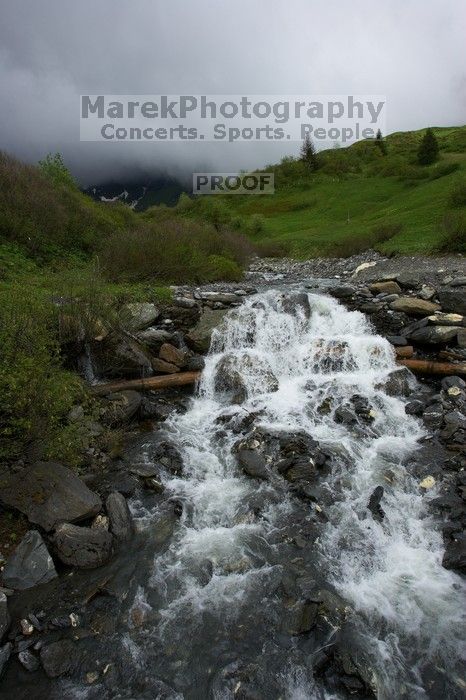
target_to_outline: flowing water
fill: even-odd
[[[164,473],[165,495],[183,509],[170,537],[148,563],[128,601],[127,629],[119,632],[119,651],[125,671],[117,698],[279,698],[290,699],[351,697],[351,688],[342,686],[325,667],[335,648],[348,677],[363,679],[359,697],[400,698],[460,697],[465,686],[460,679],[462,580],[442,567],[443,539],[429,512],[428,501],[436,492],[425,494],[407,468],[425,433],[420,421],[404,412],[405,399],[386,394],[383,383],[396,366],[390,345],[374,334],[363,314],[348,311],[330,297],[273,291],[254,296],[229,314],[214,336],[201,383],[188,411],[168,419],[166,434],[183,454],[183,474]],[[268,460],[266,479],[252,479],[239,468],[233,445],[246,437],[253,448],[259,446],[263,435],[298,434],[313,436],[327,457],[309,497],[302,499]],[[132,507],[141,533],[150,539],[163,505],[134,500]],[[232,404],[231,384],[226,390],[218,373],[225,365],[241,386],[243,403]],[[367,408],[365,418],[350,422],[338,418],[338,410],[355,404],[353,396]],[[383,518],[373,518],[366,505],[375,488],[383,485]],[[315,626],[299,629],[304,603],[320,606]]]

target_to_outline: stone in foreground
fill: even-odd
[[[403,312],[409,315],[422,316],[431,315],[442,309],[438,304],[425,300],[414,297],[402,297],[397,299],[390,304],[390,308],[395,311]]]
[[[73,671],[76,665],[76,648],[74,643],[70,639],[65,639],[60,641],[54,642],[42,648],[40,654],[40,659],[46,674],[50,678],[55,678],[69,673]]]
[[[59,522],[69,522],[73,523],[97,515],[102,505],[99,497],[92,491],[69,469],[54,462],[39,462],[31,468],[15,475],[0,485],[0,500],[6,505],[16,509],[27,515],[31,523],[35,523],[47,531],[52,530]]]
[[[76,526],[68,523],[64,523],[59,525],[53,538],[53,542],[58,556],[63,563],[67,565],[85,569],[97,568],[105,563],[110,559],[112,552],[113,537],[110,533],[103,529],[96,529]]]
[[[125,497],[120,493],[115,491],[108,496],[106,502],[106,507],[108,515],[110,519],[110,527],[111,531],[117,540],[124,541],[130,539],[133,531],[131,515]]]
[[[4,584],[16,590],[22,590],[46,583],[57,577],[57,575],[53,561],[41,536],[38,531],[32,530],[25,535],[16,549],[6,562],[3,573],[3,580]]]

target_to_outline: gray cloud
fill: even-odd
[[[466,114],[466,72],[464,60],[464,37],[466,33],[466,6],[463,0],[396,0],[377,4],[369,0],[272,0],[195,0],[79,0],[0,0],[0,83],[2,119],[0,147],[33,163],[50,151],[62,150],[68,164],[84,184],[110,178],[128,178],[131,173],[168,173],[179,177],[198,169],[229,170],[258,166],[297,151],[297,144],[125,143],[85,143],[79,141],[79,94],[326,94],[387,94],[388,106],[387,131],[464,123]]]

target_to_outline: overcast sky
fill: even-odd
[[[433,125],[466,124],[466,0],[351,0],[136,0],[0,0],[0,78],[1,110],[0,147],[34,163],[50,151],[62,151],[66,161],[84,185],[110,179],[127,179],[136,173],[168,172],[177,176],[201,169],[223,171],[262,166],[298,149],[295,143],[214,144],[208,143],[88,143],[79,141],[79,94],[363,94],[374,93],[387,95],[387,128],[389,132]]]

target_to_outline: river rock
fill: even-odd
[[[91,349],[93,362],[95,369],[97,375],[104,377],[113,377],[138,378],[152,375],[151,357],[144,347],[134,339],[130,337],[111,334],[101,342],[93,345]]]
[[[290,314],[295,315],[299,309],[304,314],[305,318],[309,319],[311,314],[311,309],[308,295],[305,293],[289,293],[281,297],[280,304],[283,311]]]
[[[225,399],[230,402],[236,404],[241,404],[247,399],[248,393],[245,378],[252,375],[257,379],[264,393],[277,391],[279,386],[278,381],[266,361],[244,352],[240,355],[227,354],[220,360],[216,368],[214,380],[215,391]]]
[[[398,283],[404,288],[409,289],[415,289],[419,287],[420,283],[419,278],[414,276],[411,272],[407,271],[399,274],[395,278]]]
[[[413,332],[408,336],[410,340],[417,344],[436,345],[445,344],[453,340],[456,340],[457,334],[460,328],[453,326],[446,326],[434,325],[419,329]]]
[[[142,401],[142,397],[140,393],[132,390],[126,390],[107,395],[103,401],[104,403],[102,421],[108,425],[113,426],[126,423],[130,421],[140,408]]]
[[[406,367],[401,367],[390,372],[386,379],[382,382],[376,385],[376,389],[385,391],[386,394],[390,396],[402,396],[406,397],[410,395],[411,389],[415,384],[416,381],[414,375]]]
[[[106,507],[110,522],[110,529],[115,538],[122,542],[130,539],[133,531],[132,520],[130,512],[126,500],[122,494],[118,492],[113,492],[106,498]]]
[[[52,643],[42,647],[40,651],[40,659],[45,672],[49,678],[55,678],[70,673],[75,669],[77,661],[77,652],[76,647],[72,640],[68,639],[63,639]]]
[[[160,316],[160,311],[153,303],[143,302],[125,304],[123,311],[124,320],[128,319],[128,329],[134,332],[144,329],[152,325]]]
[[[346,299],[351,298],[356,291],[355,287],[348,285],[338,285],[333,287],[328,290],[328,293],[332,296],[339,299]]]
[[[159,353],[159,358],[167,362],[180,368],[184,367],[186,364],[186,353],[179,349],[169,343],[164,343],[161,347]]]
[[[0,676],[1,676],[6,664],[8,661],[10,657],[12,649],[12,644],[9,642],[0,648]]]
[[[5,634],[8,630],[11,622],[10,616],[8,610],[7,596],[2,592],[0,594],[0,642]]]
[[[146,330],[139,332],[136,336],[139,341],[158,353],[162,345],[171,341],[174,335],[167,330],[155,328],[147,328]]]
[[[440,290],[439,295],[439,299],[443,310],[449,312],[462,315],[466,315],[466,290],[460,287],[453,287]]]
[[[457,337],[457,343],[460,348],[465,349],[466,349],[466,328],[462,328],[458,330]]]
[[[438,312],[438,313],[427,317],[429,324],[445,326],[463,326],[464,316],[458,314]]]
[[[375,295],[382,293],[391,295],[392,294],[400,294],[402,290],[398,283],[395,281],[383,281],[377,282],[368,285],[371,292]]]
[[[390,308],[395,311],[403,312],[409,315],[421,316],[425,316],[433,314],[437,311],[441,311],[441,307],[435,303],[414,297],[401,297],[390,304]]]
[[[442,563],[445,568],[452,569],[466,573],[466,537],[464,533],[459,535],[446,543],[445,552]]]
[[[266,479],[268,476],[265,459],[259,452],[251,449],[241,449],[238,453],[238,461],[243,471],[250,476],[261,479]]]
[[[385,516],[385,513],[381,507],[380,502],[383,496],[384,490],[382,486],[377,486],[374,490],[369,499],[367,506],[371,513],[375,521],[382,522]]]
[[[24,668],[30,672],[34,672],[38,669],[40,665],[39,660],[36,655],[32,653],[29,649],[21,651],[18,655],[18,659]]]
[[[58,526],[52,540],[57,553],[61,561],[67,565],[87,569],[97,568],[105,563],[110,559],[112,552],[113,537],[110,533],[102,529],[93,529],[89,527],[81,527],[67,523],[63,523]]]
[[[8,586],[16,590],[23,590],[38,585],[44,584],[57,577],[57,575],[53,561],[41,536],[37,531],[32,530],[27,532],[15,550],[6,562],[3,572],[3,582]]]
[[[159,358],[153,358],[151,363],[153,369],[156,373],[167,374],[172,374],[180,372],[180,367],[176,365]]]
[[[212,335],[214,329],[219,326],[228,310],[213,310],[205,308],[198,322],[186,335],[186,341],[191,348],[196,352],[203,354],[207,353],[209,349]]]
[[[50,531],[60,522],[75,522],[92,517],[98,513],[102,505],[99,497],[94,492],[90,491],[80,478],[67,468],[57,463],[51,462],[38,462],[30,468],[15,474],[1,484],[0,489],[0,501],[9,506],[15,508],[26,515],[31,522],[40,525],[45,531]]]

